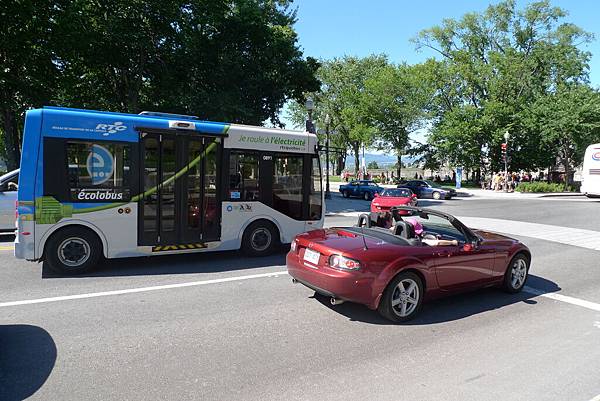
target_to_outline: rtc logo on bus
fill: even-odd
[[[113,164],[114,160],[112,155],[105,147],[98,145],[93,145],[91,150],[88,156],[86,164],[87,170],[92,180],[92,185],[99,185],[105,182],[111,178],[113,174]]]
[[[592,154],[592,159],[596,161],[600,161],[600,152],[596,152]]]
[[[115,133],[121,131],[127,130],[127,126],[122,124],[124,123],[119,121],[118,121],[111,124],[97,124],[96,129],[96,131],[106,131],[106,133]]]

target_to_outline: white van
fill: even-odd
[[[581,176],[581,185],[580,192],[591,198],[592,197],[600,197],[600,143],[596,144],[593,144],[587,147],[584,158],[583,164],[583,168]]]

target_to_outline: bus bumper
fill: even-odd
[[[30,261],[36,260],[35,253],[34,227],[35,225],[33,221],[22,221],[20,218],[17,223],[17,230],[14,243],[14,254],[16,258],[21,259],[32,260]]]

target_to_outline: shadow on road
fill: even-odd
[[[74,278],[97,277],[130,276],[141,276],[204,273],[249,270],[257,268],[273,266],[285,266],[285,254],[289,250],[289,246],[283,246],[279,252],[270,256],[262,257],[247,257],[239,251],[229,251],[202,253],[196,253],[114,259],[104,260],[93,272],[72,276]],[[65,277],[53,272],[44,262],[42,270],[42,278],[63,278]]]
[[[0,399],[5,401],[22,400],[31,396],[44,384],[54,367],[57,355],[57,348],[50,334],[40,327],[29,325],[0,325]]]
[[[414,320],[401,324],[410,325],[425,325],[446,322],[461,319],[521,302],[531,305],[538,304],[535,299],[538,295],[529,293],[525,291],[515,294],[509,294],[494,288],[488,288],[460,294],[428,302],[424,304],[419,315]],[[372,311],[363,305],[348,303],[332,306],[328,298],[315,293],[314,298],[326,307],[345,316],[350,320],[373,324],[388,325],[396,324],[380,316],[377,311]],[[548,294],[562,290],[556,283],[538,276],[529,275],[526,285]]]

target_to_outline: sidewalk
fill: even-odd
[[[550,197],[581,197],[585,195],[577,192],[544,193],[530,193],[510,192],[486,190],[471,188],[465,188],[457,190],[459,197],[463,196],[483,198],[502,198],[525,199],[530,199]]]
[[[552,197],[583,197],[583,194],[576,192],[546,193],[530,193],[510,192],[486,190],[475,188],[462,188],[457,190],[458,198],[472,197],[481,198],[495,198],[530,199]],[[339,193],[339,186],[347,183],[335,182],[330,182],[330,191],[333,193]],[[390,188],[394,188],[396,185],[380,185],[383,187]],[[323,183],[324,187],[325,183]]]

